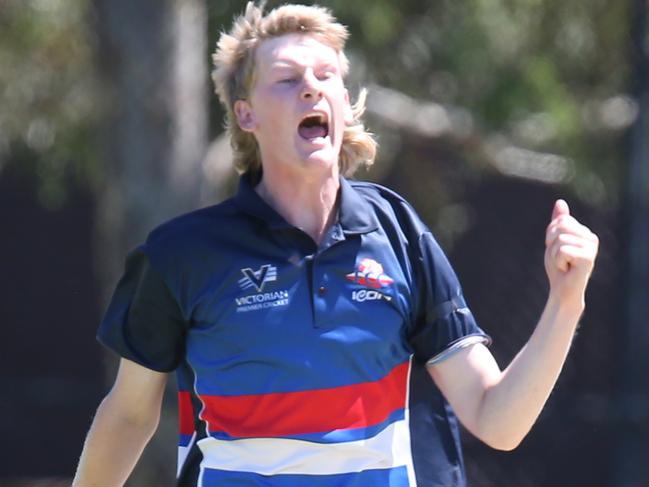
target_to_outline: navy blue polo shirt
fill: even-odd
[[[98,331],[99,340],[122,356],[157,371],[176,371],[178,377],[180,422],[178,485],[351,486],[460,486],[466,484],[456,418],[425,369],[427,362],[437,360],[468,343],[489,341],[466,306],[458,280],[438,244],[407,202],[395,193],[376,184],[341,180],[338,218],[319,246],[305,233],[292,226],[260,198],[244,176],[236,196],[220,204],[183,215],[157,228],[128,258],[125,271]]]

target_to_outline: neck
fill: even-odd
[[[339,186],[338,172],[337,167],[330,174],[307,177],[303,174],[295,175],[272,171],[264,172],[261,181],[255,188],[256,192],[288,222],[306,233],[319,245],[324,235],[335,221],[337,208],[337,197]]]

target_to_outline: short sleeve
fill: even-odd
[[[480,329],[466,303],[457,277],[444,253],[430,232],[426,231],[418,237],[418,257],[417,261],[418,291],[415,322],[409,337],[409,342],[414,351],[415,359],[423,363],[444,355],[450,351],[461,348],[463,343],[490,342],[490,338]]]
[[[152,267],[143,247],[139,247],[127,256],[124,274],[118,284],[98,330],[97,339],[104,345],[123,357],[151,369],[162,372],[174,370],[184,355],[184,339],[186,328],[179,305],[159,274]]]

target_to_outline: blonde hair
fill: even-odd
[[[238,100],[245,100],[254,82],[256,49],[262,40],[292,33],[302,33],[312,36],[320,42],[333,48],[338,54],[342,75],[346,76],[349,70],[349,62],[344,53],[344,45],[349,35],[346,27],[337,22],[329,10],[323,7],[288,4],[274,9],[264,15],[264,3],[256,5],[251,0],[247,5],[244,14],[235,19],[231,31],[222,33],[212,56],[215,68],[212,73],[216,93],[226,110],[226,124],[234,154],[234,166],[241,173],[250,173],[257,178],[261,173],[261,160],[258,145],[254,135],[241,129],[238,124],[234,111],[234,103]],[[362,165],[371,166],[375,160],[377,144],[371,133],[367,132],[360,118],[365,110],[366,90],[362,89],[356,103],[352,106],[353,122],[345,127],[339,161],[340,173],[349,177]]]

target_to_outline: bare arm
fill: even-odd
[[[550,294],[545,308],[535,330],[527,343],[505,370],[501,371],[487,348],[482,345],[475,345],[458,352],[447,360],[428,367],[429,373],[451,405],[465,427],[484,442],[495,448],[509,450],[515,448],[525,436],[536,420],[552,390],[565,361],[575,330],[584,307],[584,294],[597,252],[598,241],[596,236],[570,216],[565,202],[557,202],[546,236],[545,264],[550,283]]]
[[[145,446],[155,431],[159,421],[162,398],[167,378],[166,374],[150,370],[126,359],[121,359],[119,370],[114,386],[99,406],[86,440],[72,487],[93,487],[123,485],[130,474]]]

